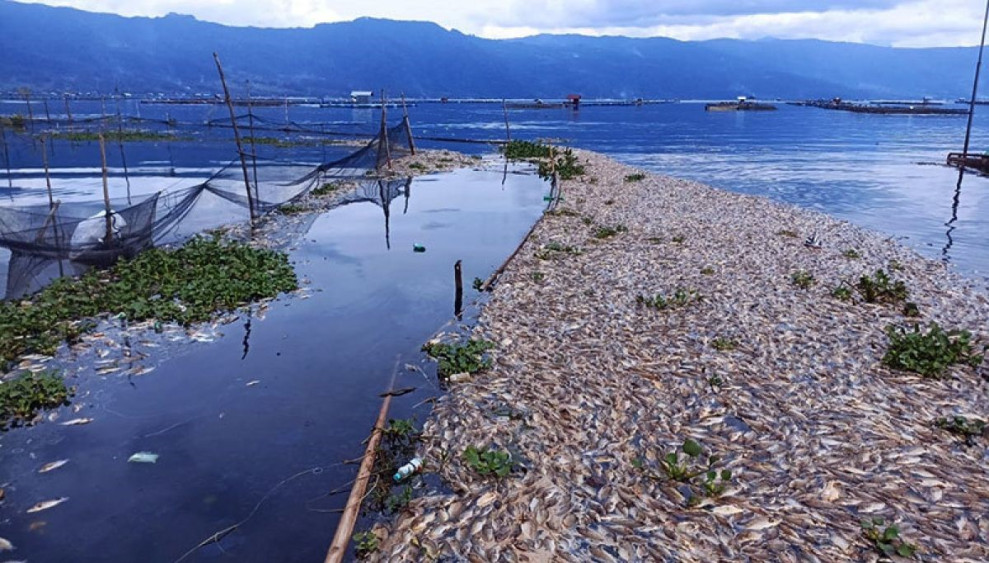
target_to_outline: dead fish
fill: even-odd
[[[4,538],[0,537],[0,551],[11,551],[15,549],[14,545],[8,540]]]
[[[38,471],[40,473],[45,473],[59,468],[65,465],[70,460],[66,459],[62,459],[44,464]]]
[[[137,452],[128,457],[128,463],[149,463],[156,464],[159,455],[151,452]]]
[[[39,502],[30,508],[25,512],[30,513],[34,513],[46,510],[52,508],[61,504],[69,500],[69,497],[62,497],[57,499]]]
[[[82,425],[88,424],[95,419],[89,418],[76,418],[61,423],[61,425],[67,426]]]
[[[259,381],[261,380],[253,380],[246,383],[246,386],[249,387],[256,385],[261,382]]]
[[[777,526],[779,522],[774,522],[764,517],[759,517],[744,527],[747,530],[757,531]]]

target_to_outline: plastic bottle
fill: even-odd
[[[419,457],[415,457],[408,463],[399,468],[393,478],[395,482],[400,482],[407,477],[421,470],[424,461]]]

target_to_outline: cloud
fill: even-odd
[[[319,23],[350,20],[362,16],[433,21],[446,28],[490,38],[518,37],[540,33],[579,33],[589,35],[665,36],[683,40],[699,40],[725,37],[747,39],[776,38],[810,38],[912,47],[978,45],[982,12],[981,3],[970,0],[838,0],[826,2],[803,0],[554,0],[492,0],[411,2],[402,0],[209,0],[47,0],[43,3],[132,16],[162,16],[171,12],[191,14],[199,19],[232,25],[270,27],[310,27]]]

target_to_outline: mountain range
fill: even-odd
[[[627,98],[723,98],[746,95],[768,98],[960,97],[970,92],[977,48],[908,49],[815,40],[739,40],[681,41],[665,38],[590,37],[575,35],[539,35],[520,39],[492,40],[472,36],[431,23],[361,18],[353,21],[287,29],[224,26],[173,13],[160,18],[130,17],[0,0],[0,90],[11,91],[25,87],[40,93],[129,91],[138,95],[215,93],[221,90],[211,53],[218,52],[235,96],[250,81],[253,94],[343,97],[353,90],[383,90],[415,97],[559,98],[573,92],[588,97]]]

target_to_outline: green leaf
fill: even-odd
[[[897,538],[899,534],[899,528],[895,525],[891,525],[886,528],[883,534],[883,540],[892,540]]]
[[[713,481],[715,480],[717,476],[717,472],[713,470],[711,470],[707,472],[706,476],[708,481]]]
[[[896,549],[897,554],[903,557],[913,557],[917,548],[911,544],[905,543],[901,543],[897,550]]]
[[[725,469],[721,471],[721,479],[724,481],[728,481],[732,478],[732,474],[731,470]]]
[[[695,441],[688,439],[683,442],[682,450],[688,455],[692,457],[697,457],[701,455],[703,451],[702,447]]]

